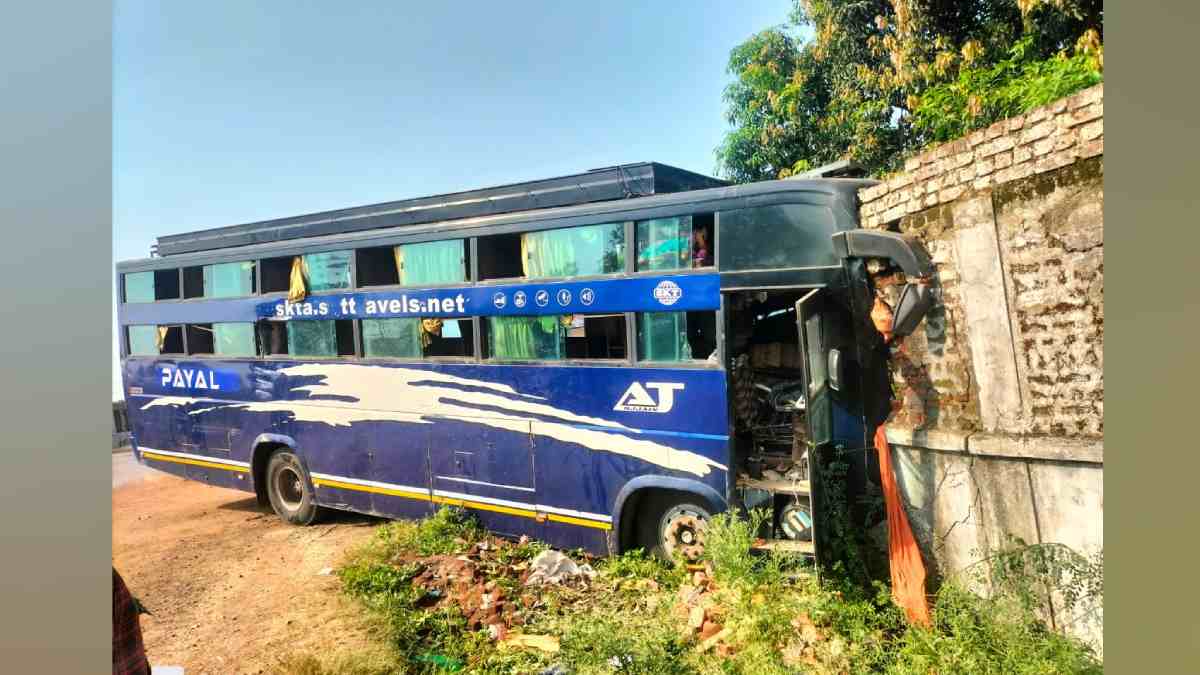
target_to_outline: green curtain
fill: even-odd
[[[253,295],[254,273],[254,262],[247,262],[224,263],[204,266],[204,297],[220,298],[225,297],[241,297]]]
[[[401,245],[397,259],[403,261],[402,267],[399,271],[400,284],[406,286],[448,284],[466,281],[464,258],[464,249],[463,240],[450,240]]]
[[[248,357],[256,356],[257,352],[254,331],[254,323],[239,322],[235,323],[213,323],[214,347],[214,353],[223,356]]]
[[[691,242],[692,216],[685,216],[641,221],[636,222],[637,270],[671,270],[692,268]]]
[[[132,355],[159,355],[159,350],[157,344],[157,327],[153,325],[132,325],[127,327],[129,340],[129,353]]]
[[[581,276],[616,273],[624,270],[624,225],[619,223],[522,233],[522,252],[525,277],[533,278]]]
[[[649,312],[638,315],[638,331],[639,361],[686,361],[694,359],[687,338],[687,312]]]
[[[334,321],[318,320],[295,320],[287,322],[288,336],[288,354],[295,356],[337,356],[336,326]]]
[[[495,359],[540,359],[555,360],[565,358],[565,340],[559,316],[489,316],[489,354]]]
[[[155,302],[154,271],[146,272],[128,273],[124,274],[125,302],[129,303],[140,302]]]
[[[371,357],[421,358],[423,354],[420,337],[420,318],[389,318],[387,319],[365,319],[361,321],[364,356]]]
[[[350,251],[333,251],[321,253],[307,254],[303,256],[307,274],[307,290],[311,292],[329,290],[346,289],[350,288]]]

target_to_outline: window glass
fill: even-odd
[[[157,327],[152,325],[132,325],[127,327],[129,342],[129,355],[159,355],[159,350],[157,344]]]
[[[296,356],[334,356],[338,355],[335,321],[311,320],[286,322],[287,328],[288,354]]]
[[[716,312],[697,311],[693,312],[648,312],[637,315],[638,360],[645,361],[673,362],[696,360],[709,360],[715,362],[716,354]]]
[[[154,284],[155,274],[152,270],[147,272],[128,273],[124,274],[125,296],[125,302],[129,303],[144,302],[153,302],[155,298],[155,289]],[[148,328],[144,326],[140,328]]]
[[[307,254],[303,256],[309,292],[315,292],[329,290],[347,289],[351,287],[350,278],[350,251],[334,251],[330,252]]]
[[[624,224],[614,223],[525,233],[521,237],[523,270],[526,277],[534,278],[579,276],[618,273],[624,270]]]
[[[691,248],[691,216],[686,216],[640,221],[636,222],[637,270],[663,270],[690,269],[692,265]]]
[[[540,359],[555,360],[565,358],[565,332],[562,318],[558,316],[488,316],[488,353],[491,359]]]
[[[832,211],[826,206],[810,204],[788,204],[722,211],[720,215],[720,266],[723,271],[838,265],[838,261],[833,251],[831,236],[835,230]]]
[[[420,318],[389,318],[387,319],[365,319],[361,322],[364,357],[422,358],[422,349],[420,331]]]
[[[401,284],[406,286],[460,283],[466,280],[464,250],[464,240],[451,240],[399,245],[395,249],[395,258]]]
[[[203,274],[204,297],[220,298],[225,297],[240,297],[254,295],[255,263],[248,261],[243,262],[225,263],[204,266]]]
[[[212,324],[215,345],[214,350],[216,354],[226,356],[245,357],[256,356],[257,353],[253,323],[216,323]]]

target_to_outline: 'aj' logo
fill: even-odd
[[[684,389],[684,383],[673,383],[647,382],[645,386],[637,382],[633,382],[620,398],[613,409],[618,411],[668,413],[673,407],[675,391]],[[657,394],[657,400],[648,393],[647,388],[655,390]]]

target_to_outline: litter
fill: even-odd
[[[568,557],[554,550],[546,550],[541,553],[530,562],[530,570],[525,582],[525,586],[530,586],[546,584],[559,585],[580,579],[592,580],[597,574],[589,564],[578,565]]]
[[[552,636],[546,635],[511,633],[500,642],[500,646],[506,648],[534,648],[547,653],[557,653],[560,649],[559,638]]]

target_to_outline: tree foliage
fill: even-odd
[[[732,127],[716,152],[721,172],[732,180],[749,181],[777,178],[840,158],[851,159],[878,173],[897,168],[905,155],[1044,103],[1102,80],[1102,0],[796,0],[789,23],[762,31],[731,51],[728,70],[735,80],[726,88],[727,119]]]

